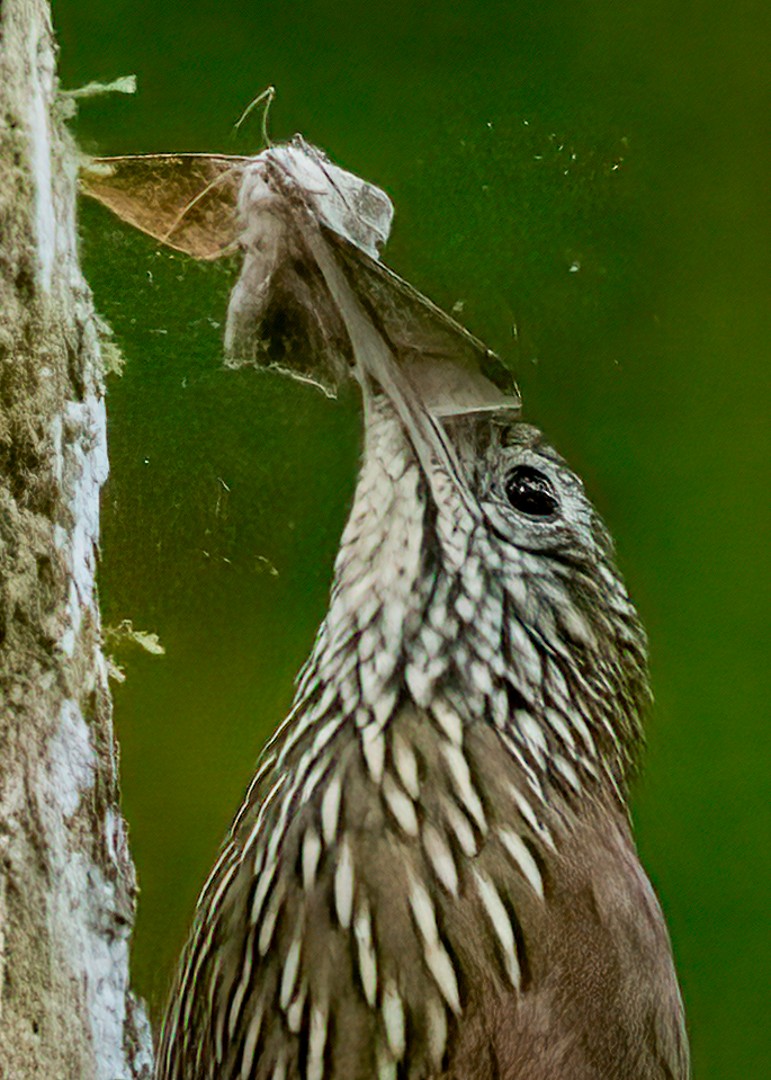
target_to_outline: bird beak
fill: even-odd
[[[386,193],[336,165],[297,135],[288,145],[274,145],[253,158],[190,154],[135,155],[92,160],[81,168],[81,187],[127,221],[167,245],[201,259],[216,259],[240,247],[243,253],[242,272],[231,294],[225,336],[226,362],[234,368],[246,364],[275,368],[335,396],[340,385],[354,375],[365,388],[377,386],[400,401],[399,412],[420,407],[436,420],[472,413],[520,409],[519,395],[506,369],[489,349],[379,261],[379,253],[390,232],[394,209]]]
[[[239,199],[244,257],[241,276],[231,296],[225,347],[233,367],[246,363],[273,366],[303,380],[315,382],[333,396],[343,381],[354,375],[365,389],[378,387],[389,397],[414,436],[418,435],[420,412],[435,420],[481,412],[519,411],[521,403],[517,389],[501,361],[483,344],[379,261],[378,252],[389,232],[393,209],[385,192],[331,164],[321,152],[296,138],[290,145],[267,149],[245,173]]]

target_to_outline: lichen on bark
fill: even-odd
[[[106,429],[99,333],[90,293],[78,266],[75,220],[76,154],[56,108],[55,50],[48,6],[43,0],[4,0],[0,8],[0,556],[0,1075],[20,1080],[40,1076],[86,1080],[139,1080],[150,1076],[152,1051],[147,1019],[129,987],[128,946],[134,915],[136,883],[119,802],[116,749],[95,585],[100,489],[107,475]]]

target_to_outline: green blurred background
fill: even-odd
[[[633,800],[640,848],[668,915],[688,1010],[697,1080],[769,1076],[768,1005],[769,790],[766,607],[768,418],[763,219],[768,78],[762,5],[586,2],[308,2],[61,0],[54,5],[65,87],[135,72],[140,92],[85,102],[74,127],[82,148],[101,154],[175,150],[253,152],[260,148],[258,119],[235,137],[232,125],[245,105],[271,81],[279,90],[269,123],[277,140],[299,130],[341,164],[386,187],[398,210],[387,262],[446,308],[462,300],[464,321],[513,364],[529,413],[583,474],[618,541],[620,559],[651,635],[656,695],[646,772]],[[324,612],[332,562],[354,483],[360,434],[354,398],[336,404],[275,376],[221,368],[219,341],[234,265],[201,265],[157,248],[92,204],[82,206],[85,270],[127,360],[124,375],[109,382],[111,478],[105,492],[101,588],[106,623],[127,619],[160,635],[167,656],[121,653],[128,677],[114,692],[124,797],[141,887],[134,955],[135,983],[158,1015],[196,895],[251,772],[261,744],[288,707],[293,680]]]

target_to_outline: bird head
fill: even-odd
[[[441,693],[467,723],[491,722],[519,745],[533,774],[553,777],[568,793],[597,777],[622,786],[640,739],[640,711],[648,697],[645,637],[615,565],[611,540],[577,476],[535,428],[523,421],[520,394],[491,350],[380,263],[379,251],[390,230],[393,209],[386,193],[332,164],[323,153],[299,138],[248,159],[180,155],[111,159],[85,178],[85,189],[153,236],[204,259],[230,251],[236,238],[243,254],[241,273],[231,295],[225,340],[228,363],[273,367],[322,387],[331,397],[352,375],[361,386],[364,405],[364,455],[354,504],[338,557],[331,606],[310,664],[330,680],[347,664],[343,685],[353,711],[358,701],[384,724],[396,699],[407,694],[422,708]]]
[[[356,723],[382,730],[407,698],[422,709],[446,708],[461,724],[493,724],[535,786],[557,788],[568,800],[596,784],[622,793],[640,738],[640,714],[648,696],[645,636],[614,561],[612,541],[576,474],[535,428],[523,420],[519,394],[491,351],[380,264],[376,253],[391,224],[385,195],[338,169],[305,143],[261,157],[240,195],[246,242],[242,278],[230,301],[230,349],[262,363],[275,361],[276,334],[268,313],[283,311],[279,366],[333,389],[351,374],[361,386],[364,406],[364,452],[355,498],[337,559],[330,608],[300,685],[333,685]]]

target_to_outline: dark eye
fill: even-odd
[[[558,510],[558,502],[549,479],[542,473],[533,467],[522,465],[513,469],[506,478],[504,487],[506,496],[511,504],[516,510],[534,517],[550,517]]]

